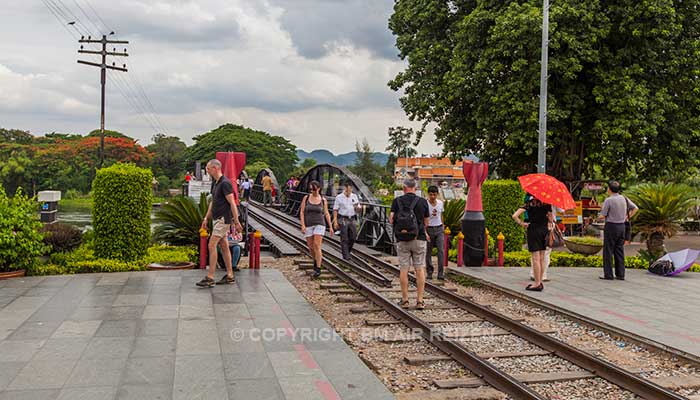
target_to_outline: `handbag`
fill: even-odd
[[[562,247],[564,244],[563,236],[561,232],[555,223],[554,225],[548,232],[546,238],[546,243],[547,247],[552,248]]]
[[[626,215],[627,217],[625,222],[624,223],[625,229],[624,236],[624,240],[627,242],[631,242],[632,238],[631,231],[631,222],[629,218],[630,210],[629,204],[629,200],[626,196],[622,196],[625,198],[626,204]]]

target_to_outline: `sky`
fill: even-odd
[[[121,131],[147,145],[155,133],[164,131],[191,145],[193,137],[230,122],[282,136],[304,150],[327,149],[337,154],[354,150],[356,140],[366,139],[374,150],[383,152],[387,144],[387,129],[392,126],[421,126],[407,119],[399,104],[400,94],[389,89],[386,83],[407,65],[398,58],[395,39],[387,27],[394,0],[111,0],[4,0],[0,18],[0,127],[28,130],[37,136],[51,132],[86,133],[99,127],[100,103],[99,68],[76,63],[78,59],[97,62],[100,56],[77,53],[80,34],[100,35],[114,31],[112,38],[131,42],[127,45],[116,45],[119,52],[126,46],[129,57],[111,57],[108,62],[125,63],[130,72],[108,71],[106,129]],[[440,150],[429,132],[418,147],[419,153],[436,153]]]

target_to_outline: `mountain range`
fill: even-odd
[[[300,163],[305,159],[310,158],[315,160],[317,164],[321,164],[325,163],[329,164],[333,164],[341,166],[348,166],[354,164],[357,158],[357,153],[356,151],[335,155],[327,150],[315,150],[308,152],[298,149],[296,153]],[[385,153],[378,152],[374,152],[373,155],[375,162],[383,166],[385,165],[388,159],[389,155]]]

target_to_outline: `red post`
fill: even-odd
[[[489,233],[488,229],[485,229],[485,243],[484,254],[485,252],[483,263],[482,265],[484,266],[488,266],[489,265],[488,254],[489,245],[489,241],[488,236],[489,238]]]
[[[464,235],[460,231],[457,236],[458,242],[457,247],[458,245],[457,254],[457,263],[458,267],[462,267],[464,265],[463,258],[463,249]]]
[[[255,250],[255,264],[254,268],[259,270],[260,266],[260,243],[262,235],[260,231],[256,231],[254,234]]]
[[[504,266],[504,242],[505,236],[501,233],[497,236],[498,246],[498,266]]]
[[[450,241],[450,236],[451,232],[449,228],[450,227],[446,227],[444,233],[445,233],[444,248],[444,267],[448,267],[448,252]]]
[[[249,233],[249,247],[248,251],[249,257],[249,267],[250,269],[254,269],[256,252],[255,245],[254,233],[250,232],[252,233]]]
[[[200,234],[200,261],[199,265],[200,269],[204,269],[207,267],[208,245],[208,234],[206,229],[201,228],[199,232]]]

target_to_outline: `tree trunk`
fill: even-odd
[[[663,234],[656,232],[652,232],[648,237],[646,241],[647,250],[648,250],[650,254],[658,258],[659,257],[666,253],[665,248],[664,242],[664,238]]]

